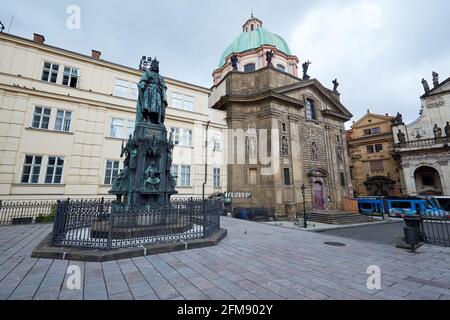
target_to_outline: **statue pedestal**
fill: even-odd
[[[118,202],[128,206],[129,208],[138,207],[144,207],[153,205],[166,206],[170,204],[170,196],[177,193],[175,190],[175,177],[171,176],[172,154],[174,144],[168,140],[166,128],[162,125],[157,125],[145,123],[137,126],[133,134],[129,140],[123,151],[127,156],[124,162],[124,169],[114,183],[113,188],[110,192],[118,197]]]

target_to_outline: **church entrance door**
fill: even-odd
[[[313,191],[314,205],[314,209],[322,210],[325,209],[324,202],[324,195],[323,184],[319,182],[315,182],[314,184]]]

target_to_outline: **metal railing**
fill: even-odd
[[[52,246],[58,246],[84,248],[111,249],[132,247],[145,245],[203,238],[220,229],[220,218],[222,207],[221,201],[209,200],[198,200],[190,199],[184,200],[172,201],[170,205],[165,207],[161,206],[143,207],[135,208],[117,204],[110,201],[74,200],[58,201],[56,217],[53,227],[52,240]]]
[[[450,247],[450,216],[421,215],[421,224],[420,228],[423,236],[423,241],[426,243],[436,245]]]
[[[50,217],[56,214],[56,210],[57,202],[49,200],[50,201],[12,201],[0,200],[0,225],[21,224],[29,224],[38,222],[45,221],[45,218]]]

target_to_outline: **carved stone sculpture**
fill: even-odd
[[[231,58],[231,65],[233,69],[237,71],[238,69],[238,56],[235,54],[233,54]]]
[[[438,87],[439,85],[439,74],[433,71],[432,75],[433,79],[433,84],[434,88]]]
[[[406,140],[406,136],[400,129],[397,135],[399,142],[399,143],[403,144],[407,142]]]
[[[303,63],[302,67],[303,69],[303,80],[309,80],[310,78],[311,77],[307,74],[310,64],[311,66],[311,62],[310,61],[306,61],[308,62]]]
[[[266,53],[266,58],[267,64],[268,66],[272,66],[272,60],[274,56],[274,54],[272,50],[268,51]]]
[[[446,123],[445,129],[445,133],[447,138],[450,138],[450,123],[448,120]]]
[[[442,130],[436,123],[433,129],[434,137],[437,138],[441,138],[442,136]]]
[[[337,93],[338,91],[339,83],[337,79],[336,79],[332,82],[333,84],[333,91]]]
[[[425,81],[424,77],[422,80],[422,84],[424,89],[424,92],[427,93],[430,91],[430,88],[428,83],[426,79]]]

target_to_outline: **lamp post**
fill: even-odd
[[[304,223],[304,227],[306,230],[307,226],[306,209],[305,198],[305,190],[306,188],[304,184],[302,184],[301,189],[302,194],[303,198],[303,207]]]

